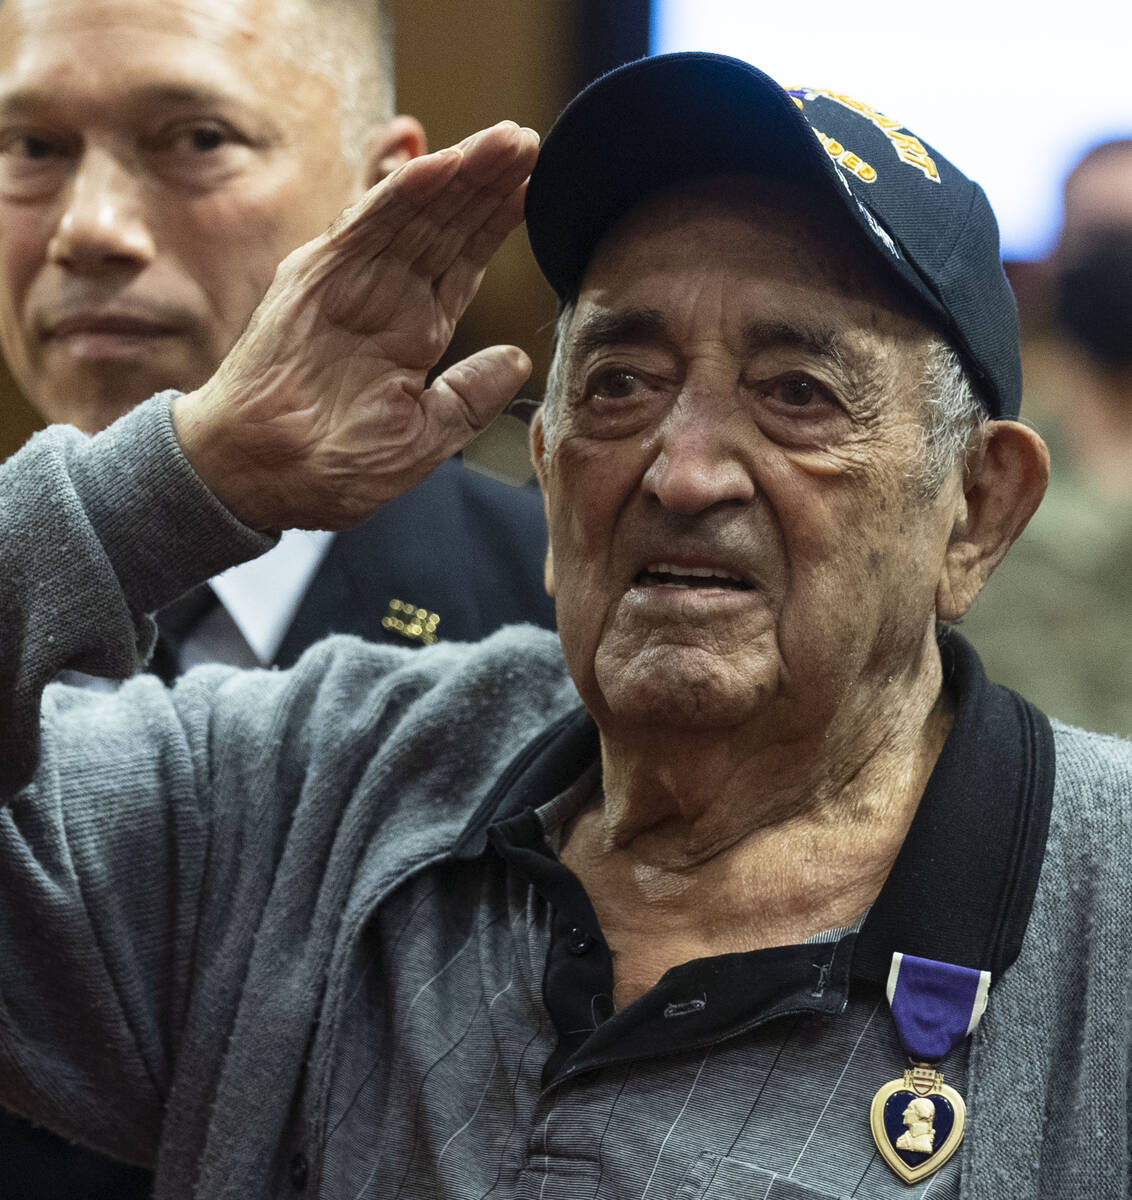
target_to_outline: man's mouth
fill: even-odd
[[[129,315],[105,314],[82,314],[60,321],[47,330],[48,338],[63,339],[87,336],[150,337],[166,336],[173,332],[172,326],[155,320],[150,320]]]
[[[649,563],[636,577],[635,584],[642,587],[667,586],[694,589],[715,589],[750,590],[752,584],[724,568],[713,566],[679,566],[665,562]]]
[[[151,348],[178,334],[176,326],[162,321],[129,313],[105,312],[88,312],[73,315],[48,326],[43,335],[46,343],[62,347],[74,358],[80,360],[132,360],[149,352]]]

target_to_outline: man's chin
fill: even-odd
[[[85,364],[55,379],[30,402],[48,423],[69,423],[89,433],[98,432],[156,393],[171,388],[186,390],[192,385],[185,382],[187,376],[183,369],[168,367],[141,367],[137,364],[99,363]]]
[[[595,662],[595,677],[604,706],[618,724],[670,727],[679,730],[702,730],[732,728],[753,719],[770,700],[774,692],[773,671],[750,659],[738,663],[705,649],[686,647],[652,648],[628,659],[600,654]]]

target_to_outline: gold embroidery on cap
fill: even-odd
[[[877,173],[875,169],[856,154],[848,150],[837,140],[823,133],[815,128],[814,132],[832,159],[841,167],[866,183],[873,183],[877,177]]]
[[[900,160],[918,169],[929,179],[935,182],[941,182],[937,166],[919,139],[904,130],[900,122],[886,116],[870,106],[847,95],[815,87],[806,91],[824,96],[859,114],[880,129],[892,144]]]

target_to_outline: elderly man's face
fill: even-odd
[[[320,231],[360,191],[359,169],[343,153],[338,93],[328,77],[304,67],[285,40],[279,9],[290,0],[4,0],[0,5],[0,345],[21,387],[45,418],[97,429],[160,387],[194,388],[206,379],[236,339],[285,254]]]
[[[602,244],[590,265],[568,333],[561,411],[541,473],[546,494],[561,637],[573,675],[599,723],[720,727],[768,717],[778,736],[826,722],[845,705],[882,705],[923,663],[933,644],[935,597],[949,535],[964,506],[958,469],[935,500],[925,501],[919,475],[923,409],[921,381],[929,332],[873,282],[878,272],[832,215],[807,210],[804,197],[779,185],[734,180],[668,193],[632,213]]]

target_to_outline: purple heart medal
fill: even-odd
[[[899,1038],[911,1063],[902,1076],[880,1087],[869,1110],[872,1135],[885,1161],[906,1183],[913,1184],[936,1171],[952,1157],[963,1137],[967,1110],[960,1093],[946,1084],[937,1064],[975,1029],[986,1007],[991,973],[894,952],[886,990]]]

